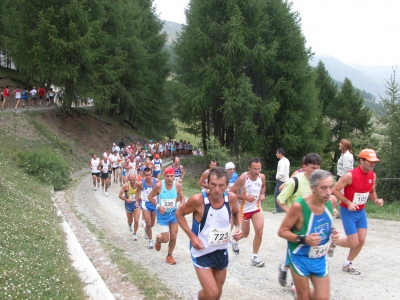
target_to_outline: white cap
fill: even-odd
[[[225,169],[234,169],[235,167],[234,163],[232,162],[228,162],[227,164],[226,162]]]

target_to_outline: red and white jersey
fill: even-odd
[[[245,171],[246,180],[245,185],[239,189],[239,194],[245,196],[250,196],[248,195],[254,196],[256,200],[253,202],[249,202],[245,200],[241,200],[239,204],[240,211],[242,215],[245,213],[253,212],[258,210],[262,211],[261,204],[259,200],[261,190],[262,186],[261,174],[260,173],[255,181],[253,181],[248,177],[248,173],[246,172]]]

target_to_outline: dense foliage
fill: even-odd
[[[171,106],[164,100],[164,83],[168,73],[167,65],[168,55],[164,48],[166,36],[162,31],[162,23],[155,13],[151,0],[90,0],[76,1],[70,0],[62,1],[56,0],[42,1],[20,0],[3,0],[0,5],[2,29],[0,48],[2,54],[19,70],[40,82],[62,87],[65,92],[63,105],[66,111],[70,109],[73,99],[79,96],[89,96],[95,99],[95,104],[99,113],[107,112],[123,116],[143,133],[158,138],[171,133],[174,129],[168,115]],[[155,118],[161,122],[154,122]]]

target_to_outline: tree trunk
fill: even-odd
[[[65,95],[63,103],[63,108],[66,112],[70,112],[73,98],[74,88],[73,90],[74,85],[74,81],[72,79],[66,78],[65,83]]]

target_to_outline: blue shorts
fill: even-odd
[[[125,202],[125,208],[128,213],[132,213],[136,208],[140,208],[141,204],[141,201],[139,201],[139,207],[136,207],[136,201],[134,201],[130,203]]]
[[[157,223],[162,226],[167,226],[171,223],[177,223],[177,218],[176,220],[175,214],[176,210],[170,212],[166,212],[163,214],[160,213],[159,210],[156,210],[157,219]]]
[[[309,258],[308,255],[299,255],[293,254],[288,248],[288,256],[290,263],[290,268],[298,275],[302,277],[314,276],[322,278],[328,276],[329,274],[328,266],[327,255],[319,258]]]
[[[350,211],[346,208],[340,206],[340,213],[343,225],[346,235],[352,235],[357,233],[358,229],[363,228],[363,229],[367,229],[368,227],[368,223],[366,214],[365,209],[362,209],[358,211]]]
[[[149,201],[141,201],[141,208],[144,210],[152,212],[156,211],[156,206],[155,206]]]
[[[157,177],[160,173],[161,175],[161,171],[153,171],[153,177]]]
[[[192,261],[194,266],[198,268],[205,269],[213,268],[214,269],[223,270],[227,268],[229,263],[229,257],[227,249],[224,249],[220,250],[216,250],[210,253],[196,258],[192,256]]]

